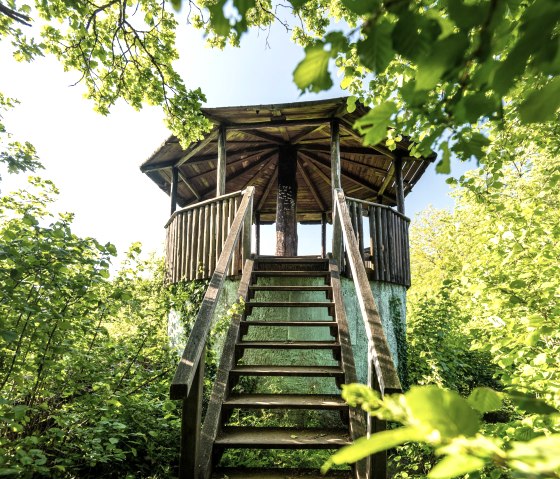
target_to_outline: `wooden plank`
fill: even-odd
[[[363,212],[361,203],[355,202],[357,224],[358,229],[357,230],[358,241],[360,253],[363,261],[364,261],[364,240],[363,235],[364,237],[363,226]]]
[[[201,358],[194,374],[191,391],[183,400],[181,427],[181,444],[179,474],[179,479],[189,479],[193,478],[196,470],[196,462],[198,455],[200,444],[203,390],[204,382],[204,360],[206,348],[204,346],[201,353]]]
[[[204,232],[206,227],[204,215],[204,206],[197,208],[197,212],[199,228],[197,240],[196,261],[195,268],[196,266],[196,279],[203,279],[202,261],[203,262],[204,236]]]
[[[172,170],[172,174],[170,192],[170,199],[171,203],[170,208],[170,216],[176,211],[177,205],[177,200],[178,178],[178,168],[173,166]]]
[[[197,269],[196,265],[197,249],[199,234],[198,209],[189,210],[192,214],[193,228],[192,238],[190,250],[189,271],[189,278],[192,280],[196,279]]]
[[[218,197],[224,195],[226,191],[226,131],[224,125],[220,125],[218,131],[218,155],[216,173],[217,177],[216,184],[216,196]]]
[[[189,267],[190,265],[190,261],[192,242],[193,235],[192,234],[192,211],[185,212],[186,218],[186,222],[187,226],[186,233],[185,250],[185,254],[183,262],[184,263],[183,267],[185,274],[185,280],[189,281],[191,280]]]
[[[345,384],[358,383],[356,372],[350,330],[349,330],[340,280],[340,276],[338,266],[331,255],[329,262],[329,269],[331,276],[331,285],[333,293],[333,300],[335,304],[335,315],[338,326],[338,336],[341,347],[341,361],[345,376]],[[349,407],[349,422],[350,436],[353,442],[361,437],[365,436],[367,428],[364,412],[359,408]],[[355,479],[365,479],[368,464],[366,459],[355,464]]]
[[[236,196],[242,196],[243,192],[242,190],[234,192],[222,196],[218,198],[212,198],[192,205],[182,208],[178,210],[170,217],[165,226],[170,223],[177,214],[181,213],[190,209],[196,209],[211,203]]]
[[[242,265],[245,264],[245,261],[250,258],[252,251],[252,232],[253,210],[253,197],[251,197],[249,203],[248,212],[245,216],[242,235],[242,247],[241,262],[240,269],[242,269]]]
[[[332,252],[335,260],[342,264],[343,252],[342,250],[343,244],[340,219],[335,211],[336,195],[337,189],[342,189],[341,176],[340,149],[340,129],[338,120],[333,120],[330,125],[331,129],[331,140],[330,144],[331,150],[330,154],[331,166],[330,164],[331,174],[332,202],[333,221]]]
[[[394,174],[395,174],[396,192],[397,208],[398,212],[404,215],[405,213],[405,201],[402,172],[403,160],[401,156],[396,156],[394,163],[395,167]]]
[[[214,313],[223,285],[234,248],[237,244],[242,227],[244,218],[249,206],[250,198],[254,193],[254,188],[249,187],[244,195],[239,210],[232,225],[231,232],[228,236],[221,255],[204,297],[195,322],[173,380],[170,393],[172,399],[181,399],[188,396],[194,377],[195,370],[200,360],[212,323],[211,319]]]
[[[234,427],[229,426],[223,428],[216,438],[216,444],[226,447],[241,448],[254,448],[265,449],[272,448],[289,449],[293,448],[298,449],[330,449],[344,446],[350,443],[347,430],[343,429],[332,429],[310,428],[303,429],[293,428],[238,427]]]
[[[194,188],[189,180],[187,180],[185,176],[180,172],[179,173],[179,177],[181,180],[196,198],[196,199],[200,201],[201,197],[197,191]]]
[[[357,294],[358,301],[368,339],[368,366],[374,371],[379,383],[379,389],[382,397],[388,392],[401,391],[401,386],[384,333],[378,309],[374,299],[363,263],[360,256],[358,244],[352,231],[346,199],[342,190],[336,190],[336,208],[340,217],[343,236],[346,246]]]
[[[297,161],[297,168],[309,189],[309,190],[313,197],[317,205],[322,212],[328,210],[318,191],[305,170],[301,161]]]
[[[260,222],[260,213],[256,213],[255,216],[255,232],[256,252],[257,257],[260,253],[260,243],[261,239],[260,232],[260,227],[261,223]]]
[[[390,184],[392,182],[395,169],[395,165],[393,161],[387,173],[387,175],[378,192],[378,196],[382,196],[384,193],[386,189]]]
[[[273,174],[270,178],[264,190],[262,195],[256,208],[257,212],[260,212],[264,205],[270,194],[270,192],[274,184],[276,184],[277,177],[278,171],[279,170],[275,169]]]
[[[216,210],[217,204],[213,203],[209,205],[210,209],[210,216],[209,231],[210,243],[208,256],[208,260],[209,268],[208,266],[209,275],[213,274],[214,269],[216,262]]]
[[[184,156],[175,163],[174,167],[179,167],[195,155],[218,137],[218,129],[216,126],[204,139],[195,144],[190,147]]]
[[[292,409],[318,409],[343,410],[347,408],[347,404],[339,395],[291,394],[238,394],[230,396],[224,403],[224,406],[228,408],[274,409],[281,409],[285,408]]]
[[[322,258],[326,258],[327,253],[326,248],[326,233],[327,215],[324,211],[321,215],[321,254]]]
[[[215,265],[216,265],[222,250],[222,245],[223,241],[222,236],[222,201],[216,202],[215,223],[216,244],[215,253]]]
[[[231,374],[253,376],[283,376],[306,377],[344,377],[344,372],[340,367],[336,366],[281,366],[259,365],[238,365],[231,369]]]
[[[182,264],[183,252],[185,235],[184,237],[184,226],[183,222],[184,218],[184,214],[182,214],[177,217],[178,227],[178,236],[176,258],[177,281],[181,280],[183,275]]]

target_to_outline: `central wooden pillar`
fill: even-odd
[[[296,179],[297,165],[297,152],[295,148],[288,146],[284,146],[279,148],[278,175],[278,185],[276,219],[276,256],[296,256],[298,240],[297,235],[297,183]]]

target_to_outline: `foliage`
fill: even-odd
[[[112,244],[101,245],[95,239],[78,237],[71,232],[71,214],[54,216],[48,212],[56,190],[51,183],[31,177],[29,188],[0,198],[0,288],[3,292],[0,309],[0,475],[23,477],[170,477],[177,453],[180,425],[178,405],[168,400],[169,378],[176,365],[176,354],[169,348],[166,329],[167,315],[171,306],[184,303],[190,287],[165,288],[161,261],[139,259],[140,247],[133,244],[120,270],[110,277],[110,259],[116,252]]]
[[[83,82],[87,89],[87,97],[93,101],[98,112],[106,115],[117,100],[122,99],[138,110],[144,104],[159,105],[163,108],[168,126],[184,145],[197,140],[210,128],[210,123],[200,112],[201,103],[206,100],[200,89],[189,91],[172,65],[178,56],[175,46],[175,33],[178,23],[165,0],[143,0],[133,3],[114,0],[105,1],[67,2],[58,0],[30,2],[23,0],[0,4],[0,39],[11,41],[15,58],[20,61],[31,61],[38,56],[52,54],[61,62],[65,70],[74,70],[80,73],[79,82]],[[34,17],[38,24],[31,28]]]
[[[435,448],[436,454],[444,456],[428,474],[429,478],[446,479],[481,470],[489,464],[499,468],[506,468],[515,471],[518,477],[558,477],[560,473],[560,461],[557,452],[560,441],[560,434],[544,434],[526,442],[516,441],[507,442],[496,436],[486,435],[481,432],[480,415],[499,409],[506,398],[518,404],[519,394],[498,393],[488,388],[475,388],[466,400],[455,392],[442,389],[435,386],[416,386],[406,393],[381,398],[366,386],[355,384],[344,387],[343,396],[351,405],[360,405],[369,413],[383,420],[397,421],[404,426],[387,430],[359,440],[335,453],[323,467],[323,471],[329,470],[331,464],[352,463],[367,456],[411,441],[425,443]],[[532,404],[524,403],[522,409],[528,413],[545,414],[559,412],[538,399],[525,397]],[[548,418],[552,424],[558,421],[558,416]]]

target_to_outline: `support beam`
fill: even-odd
[[[278,175],[278,186],[276,220],[276,256],[297,256],[297,246],[298,242],[297,233],[297,183],[296,179],[297,167],[297,151],[292,147],[287,146],[279,148]]]
[[[326,258],[327,251],[326,250],[326,235],[327,215],[324,211],[321,215],[321,244],[322,250],[321,248],[323,258]]]
[[[197,199],[199,202],[201,199],[201,197],[191,184],[181,172],[179,172],[179,176],[182,181],[184,182],[187,187],[191,192]]]
[[[226,130],[224,126],[220,125],[219,129],[218,138],[218,150],[217,171],[216,196],[218,197],[224,195],[226,190]]]
[[[378,195],[381,198],[383,194],[393,179],[394,174],[395,170],[395,165],[394,161],[393,161],[387,173],[387,175],[384,181],[379,190]]]
[[[396,188],[397,210],[398,212],[404,215],[405,213],[405,202],[403,181],[402,170],[403,162],[402,157],[398,156],[395,160],[395,178]]]
[[[260,255],[260,228],[261,224],[260,217],[260,213],[256,213],[255,216],[255,232],[256,252],[256,256]]]
[[[275,184],[277,177],[278,173],[278,169],[276,168],[275,167],[273,174],[270,178],[265,188],[257,206],[256,210],[260,212],[269,196],[273,185]]]
[[[342,254],[343,240],[341,226],[341,221],[335,209],[337,190],[342,189],[341,176],[340,143],[340,129],[339,120],[335,119],[331,121],[331,140],[330,144],[331,160],[331,178],[333,222],[332,255],[334,259],[342,269]]]
[[[178,168],[173,166],[172,171],[171,185],[170,198],[171,202],[170,209],[171,216],[176,210],[177,204],[178,182],[179,178],[178,177]]]
[[[210,143],[216,139],[218,135],[218,128],[214,128],[205,138],[196,144],[189,148],[185,155],[175,163],[175,167],[179,167],[203,149]]]
[[[326,207],[318,191],[305,170],[301,161],[298,161],[297,164],[298,170],[303,178],[320,210],[321,211],[326,211]]]

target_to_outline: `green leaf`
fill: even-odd
[[[523,280],[520,279],[512,281],[509,285],[509,287],[513,289],[517,289],[525,287],[527,283]]]
[[[416,90],[430,90],[434,88],[444,76],[448,72],[455,68],[464,59],[464,54],[469,44],[468,39],[465,34],[456,33],[434,43],[429,54],[418,60],[418,64],[416,78]]]
[[[475,123],[482,117],[490,117],[496,110],[498,106],[498,101],[493,97],[488,97],[484,92],[480,92],[463,97],[456,105],[454,109],[454,115],[458,122],[463,123]]]
[[[360,438],[350,445],[344,447],[334,454],[320,469],[323,474],[327,472],[333,465],[350,464],[376,453],[382,451],[392,448],[409,441],[420,441],[425,438],[415,427],[402,427],[396,429],[388,430],[373,434],[370,438],[364,437]]]
[[[331,57],[330,52],[326,51],[322,42],[306,47],[305,52],[305,57],[297,66],[293,74],[295,83],[302,92],[308,91],[313,92],[319,92],[323,90],[327,90],[332,87],[333,83],[328,70],[329,62]]]
[[[479,3],[472,3],[468,4],[463,0],[448,0],[448,6],[449,16],[461,30],[468,30],[485,22],[487,17],[490,4],[489,2],[483,1]]]
[[[446,141],[441,144],[441,148],[443,152],[443,156],[436,166],[436,172],[442,174],[450,174],[450,160],[451,156],[448,144]]]
[[[482,158],[484,155],[483,149],[488,146],[490,142],[487,137],[478,132],[474,132],[467,138],[462,136],[457,143],[452,147],[452,151],[456,153],[461,160],[465,161],[469,159],[473,156],[478,159]]]
[[[486,387],[476,387],[471,393],[468,398],[468,401],[474,409],[482,413],[494,411],[500,409],[502,406],[502,401],[501,396],[498,392]]]
[[[477,457],[466,455],[462,455],[457,454],[444,457],[434,468],[432,468],[427,477],[431,479],[448,479],[469,473],[483,468],[485,464],[485,461]]]
[[[352,113],[356,110],[356,106],[357,98],[356,96],[349,96],[347,99],[347,111],[348,113]]]
[[[363,31],[366,36],[365,38],[357,42],[357,52],[363,65],[371,70],[375,73],[382,73],[387,67],[394,57],[394,52],[392,48],[392,40],[391,35],[394,25],[386,20],[382,20],[379,24],[374,25]]]
[[[297,11],[301,9],[305,4],[309,2],[309,0],[289,0],[292,5],[293,6],[295,11]]]
[[[220,0],[214,4],[207,7],[209,11],[210,15],[210,22],[213,28],[219,36],[226,36],[230,34],[231,26],[229,20],[225,17],[224,12],[224,8],[225,0]]]
[[[520,104],[518,108],[522,123],[531,123],[548,121],[554,119],[556,113],[560,107],[560,76],[552,80],[546,85],[538,90],[531,92],[524,101]]]
[[[380,4],[380,0],[341,0],[341,2],[349,11],[358,15],[364,15],[372,13],[379,8]]]
[[[478,432],[479,426],[479,416],[469,403],[456,392],[442,389],[436,386],[414,386],[405,395],[407,404],[415,421],[432,430],[437,430],[444,437],[452,438],[461,435],[472,436]]]
[[[439,27],[434,35],[430,35],[422,23],[423,18],[408,11],[399,16],[399,19],[392,32],[392,40],[395,51],[401,55],[412,60],[415,60],[428,54],[431,48],[431,43],[436,40],[441,32],[439,25],[434,19],[432,22]]]
[[[392,102],[385,102],[373,108],[365,115],[356,121],[354,126],[364,137],[364,145],[375,145],[381,142],[386,136],[387,129],[391,121],[391,117],[398,112],[396,104]]]
[[[4,330],[0,330],[0,335],[4,340],[6,343],[10,343],[14,341],[18,338],[18,336],[17,332],[3,329]]]
[[[542,400],[537,398],[532,395],[518,391],[508,391],[507,396],[516,407],[530,414],[549,414],[559,412],[556,408],[552,407]]]

